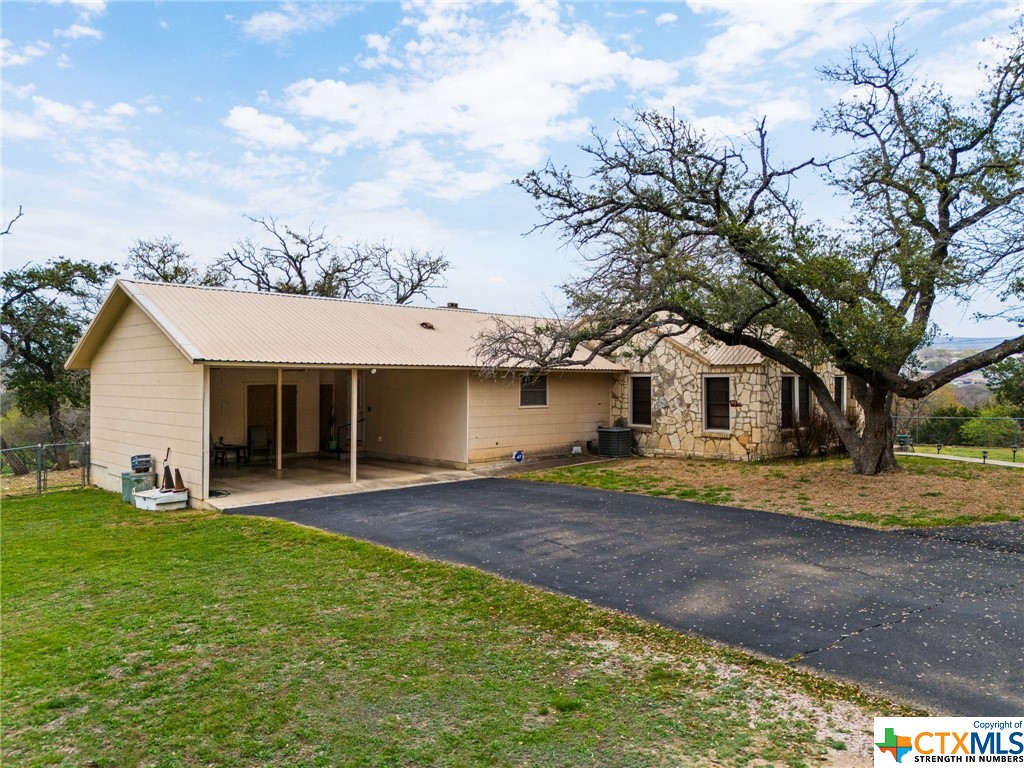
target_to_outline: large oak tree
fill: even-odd
[[[593,164],[590,174],[581,178],[551,163],[515,182],[537,200],[544,223],[580,249],[589,264],[586,274],[564,286],[569,302],[569,316],[536,329],[502,324],[480,344],[493,365],[544,367],[563,362],[583,343],[595,354],[611,354],[640,340],[676,335],[693,326],[726,345],[746,345],[804,377],[850,453],[855,473],[873,474],[895,468],[891,414],[893,398],[919,399],[958,377],[1024,350],[1024,334],[926,375],[916,374],[914,355],[933,335],[932,311],[942,298],[964,299],[980,288],[997,291],[1003,301],[1000,313],[1024,324],[1024,37],[1019,23],[1000,62],[986,70],[986,87],[968,104],[947,95],[939,85],[916,82],[893,37],[852,50],[848,63],[821,71],[852,94],[821,115],[818,127],[842,139],[848,152],[837,159],[775,164],[763,120],[749,136],[717,141],[673,116],[644,110],[612,135],[583,148]],[[843,227],[829,226],[805,217],[790,187],[796,175],[818,171],[831,183],[853,213]],[[827,359],[844,372],[864,416],[854,425],[837,405],[814,363]]]
[[[3,346],[3,385],[16,393],[18,406],[27,414],[44,413],[48,420],[51,441],[58,444],[66,441],[65,409],[85,406],[88,402],[88,378],[83,372],[65,370],[64,363],[96,309],[103,287],[117,272],[114,265],[71,260],[61,257],[41,265],[31,264],[4,272],[2,276],[3,300],[0,309],[0,336]]]

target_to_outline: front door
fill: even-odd
[[[258,385],[249,385],[247,389],[247,426],[265,425],[272,440],[276,432],[276,384],[260,384]],[[283,454],[293,454],[297,452],[297,385],[285,383],[282,387],[282,443],[281,448]]]

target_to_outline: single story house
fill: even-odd
[[[597,441],[599,426],[630,426],[635,450],[640,454],[751,460],[790,455],[796,430],[814,406],[805,381],[748,348],[709,343],[693,330],[662,340],[645,356],[618,355],[533,376],[516,371],[484,378],[475,350],[478,338],[500,316],[454,307],[426,308],[118,279],[66,363],[68,368],[91,370],[91,471],[95,484],[117,491],[134,454],[152,454],[159,464],[170,448],[170,464],[180,470],[194,507],[207,504],[214,461],[226,446],[264,447],[264,458],[287,474],[284,458],[334,452],[356,482],[359,456],[465,469],[509,460],[519,450],[531,457],[564,454]],[[846,378],[829,373],[837,401],[847,404]],[[535,318],[503,316],[518,323],[534,324]]]
[[[268,459],[285,472],[284,457],[315,454],[336,440],[347,448],[351,479],[357,479],[358,455],[466,469],[508,459],[518,450],[532,456],[560,454],[597,439],[597,428],[612,422],[611,394],[615,377],[625,375],[625,366],[605,358],[533,378],[516,372],[493,378],[482,377],[474,349],[478,335],[494,322],[494,315],[455,308],[424,308],[118,279],[67,361],[67,368],[91,370],[91,469],[94,484],[116,492],[134,454],[152,454],[158,466],[170,448],[170,464],[180,470],[193,506],[204,506],[209,496],[213,458],[220,445],[248,445],[254,432],[269,439]]]

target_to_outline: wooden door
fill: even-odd
[[[261,384],[259,385],[249,385],[247,389],[247,426],[265,425],[272,441],[276,433],[276,384]],[[282,443],[281,448],[283,454],[292,454],[297,452],[297,386],[293,384],[285,384],[282,388]]]

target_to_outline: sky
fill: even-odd
[[[445,253],[452,264],[446,287],[432,291],[429,302],[500,312],[547,314],[560,303],[559,285],[582,269],[580,257],[551,231],[528,233],[541,221],[533,200],[511,182],[548,161],[584,172],[591,131],[606,135],[635,109],[669,110],[714,135],[739,135],[764,116],[779,162],[839,153],[833,138],[813,130],[815,118],[842,93],[819,77],[816,67],[844,61],[851,46],[885,35],[895,24],[920,76],[940,82],[953,95],[968,99],[983,83],[977,64],[994,61],[994,45],[1024,9],[1024,1],[747,3],[718,0],[650,3],[388,3],[58,2],[2,3],[2,223],[25,209],[11,236],[0,238],[4,269],[58,257],[122,262],[134,240],[171,236],[201,263],[210,263],[240,239],[259,235],[245,216],[270,216],[295,228],[322,227],[341,244],[364,240]],[[971,313],[996,307],[991,295],[966,306],[944,303],[934,315],[944,335],[1017,336],[1020,327],[1003,321],[973,322]],[[845,211],[815,179],[806,177],[795,187],[810,214],[838,223]]]

